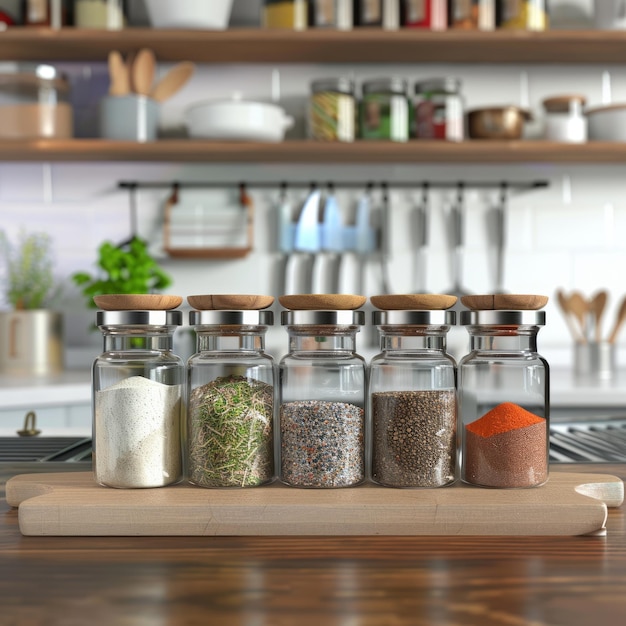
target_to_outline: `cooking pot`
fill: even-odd
[[[590,140],[620,142],[626,142],[626,104],[613,104],[585,110],[588,122],[588,136]]]
[[[294,123],[294,119],[286,114],[282,108],[274,104],[249,101],[244,101],[236,97],[230,100],[199,102],[189,107],[186,112],[186,117],[189,135],[194,138],[201,138],[269,142],[279,142],[283,140],[286,130],[292,127]]]
[[[525,122],[532,119],[530,112],[513,105],[508,106],[483,108],[472,110],[467,113],[468,131],[469,137],[473,139],[493,139],[504,140],[521,139]]]

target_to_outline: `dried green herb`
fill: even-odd
[[[191,483],[208,487],[242,487],[259,485],[272,479],[274,471],[273,450],[273,387],[263,382],[239,376],[228,376],[219,378],[193,390],[189,402],[189,470]]]

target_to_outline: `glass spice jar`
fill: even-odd
[[[316,28],[331,28],[341,30],[351,30],[353,26],[353,0],[311,0],[310,5],[309,25]]]
[[[131,310],[127,311],[97,311],[97,324],[103,334],[104,351],[93,363],[93,469],[96,482],[106,486],[120,488],[145,488],[166,486],[182,479],[182,415],[185,367],[181,358],[172,352],[174,331],[182,322],[182,313],[178,311]]]
[[[549,20],[547,0],[498,0],[497,9],[497,24],[498,28],[513,30],[542,31],[548,30],[549,26]]]
[[[355,352],[356,333],[364,322],[364,311],[340,310],[296,310],[281,312],[281,323],[286,326],[289,336],[289,352],[279,363],[280,391],[280,476],[284,483],[296,487],[328,488],[354,486],[365,479],[365,360]]]
[[[261,20],[263,27],[270,28],[300,30],[306,30],[308,23],[308,9],[307,0],[264,0]]]
[[[448,0],[401,0],[401,24],[403,28],[423,29],[439,31],[446,30],[448,25]]]
[[[379,484],[392,487],[441,487],[454,482],[456,475],[457,446],[456,367],[454,359],[446,353],[446,335],[456,316],[454,311],[432,310],[387,310],[373,312],[373,322],[379,329],[381,336],[381,353],[374,357],[370,364],[369,387],[369,413],[372,424],[372,479]]]
[[[360,138],[370,140],[388,140],[402,142],[407,141],[409,137],[409,104],[407,94],[407,80],[396,77],[391,77],[365,81],[362,86],[363,95],[359,107],[359,122]]]
[[[124,0],[75,0],[74,5],[74,26],[81,28],[89,28],[113,30],[119,30],[125,28],[126,18],[126,9]]]
[[[321,79],[313,81],[311,85],[312,94],[309,103],[309,135],[313,140],[330,141],[353,142],[355,138],[356,104],[354,93],[354,83],[350,78],[340,77],[341,78]]]
[[[496,23],[496,9],[495,4],[496,0],[450,0],[450,5],[449,24],[451,29],[476,30],[483,30],[490,31],[495,29]]]
[[[463,100],[460,94],[460,80],[453,78],[438,78],[415,83],[415,96],[414,105],[415,109],[413,137],[420,139],[462,141],[465,135],[464,124]]]
[[[187,474],[190,482],[201,487],[252,487],[268,483],[274,479],[274,360],[264,352],[265,332],[273,323],[272,311],[244,310],[204,310],[190,312],[189,321],[197,333],[197,352],[188,359],[187,458]]]
[[[532,310],[479,310],[461,312],[460,322],[467,327],[470,339],[470,352],[459,362],[459,406],[462,429],[462,481],[480,486],[507,488],[532,487],[545,483],[548,478],[549,436],[549,367],[547,361],[538,354],[536,339],[539,328],[545,324],[545,312]]]

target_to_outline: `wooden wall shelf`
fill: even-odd
[[[617,31],[553,31],[533,33],[520,31],[472,32],[424,32],[408,30],[386,31],[379,29],[356,29],[352,31],[314,30],[302,32],[256,29],[234,29],[226,31],[170,30],[135,28],[118,31],[92,30],[69,28],[58,30],[14,27],[0,33],[0,58],[10,60],[85,61],[105,61],[110,49],[126,52],[143,47],[151,47],[162,62],[184,59],[204,63],[470,63],[504,64],[509,63],[602,64],[623,63],[626,58],[626,33]]]
[[[94,139],[70,140],[0,140],[0,161],[23,162],[119,162],[123,161],[162,162],[249,163],[287,163],[314,164],[337,163],[442,163],[465,163],[470,164],[493,163],[626,163],[626,143],[591,142],[586,144],[566,144],[543,141],[467,141],[460,144],[436,141],[413,141],[406,143],[378,142],[328,143],[309,141],[288,141],[281,143],[215,142],[200,140],[163,140],[145,144]]]

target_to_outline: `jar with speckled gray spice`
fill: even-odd
[[[454,311],[434,310],[387,310],[373,312],[373,322],[379,329],[381,336],[381,352],[372,359],[370,366],[369,393],[369,410],[372,422],[372,480],[381,485],[392,487],[440,487],[451,484],[456,478],[457,454],[456,363],[446,352],[446,335],[455,318]]]
[[[283,482],[294,487],[315,488],[333,488],[357,485],[365,479],[365,389],[366,367],[364,359],[354,351],[356,334],[364,321],[363,311],[342,310],[338,311],[282,311],[282,324],[287,326],[289,337],[289,352],[279,364],[280,386],[280,477]]]

